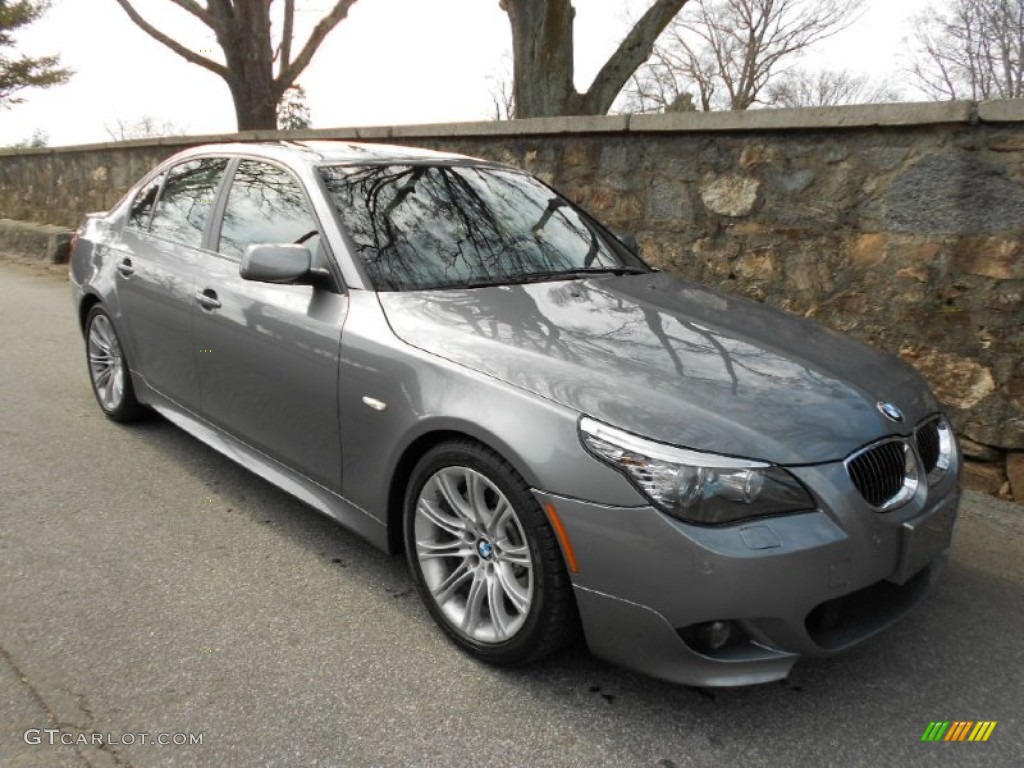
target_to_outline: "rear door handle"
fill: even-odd
[[[133,266],[130,258],[125,258],[116,267],[119,273],[124,277],[128,277],[134,274],[135,270]]]
[[[221,304],[215,291],[211,289],[206,289],[200,292],[196,292],[195,299],[204,309],[210,310],[220,308]]]

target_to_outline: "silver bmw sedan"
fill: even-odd
[[[73,245],[70,272],[94,395],[108,418],[127,423],[155,412],[389,552],[404,552],[426,609],[455,645],[485,662],[516,666],[552,653],[582,632],[592,654],[669,681],[706,686],[751,684],[783,678],[800,657],[837,653],[881,631],[920,601],[949,550],[957,512],[961,458],[950,423],[923,379],[907,364],[801,318],[653,270],[623,241],[549,186],[516,168],[456,155],[380,145],[315,143],[209,145],[180,153],[149,172],[111,211],[86,216]]]

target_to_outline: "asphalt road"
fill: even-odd
[[[88,388],[82,347],[63,275],[0,262],[0,666],[0,766],[54,768],[66,766],[604,766],[1022,766],[1024,750],[1024,508],[969,494],[953,560],[936,589],[918,610],[886,634],[839,658],[802,662],[785,683],[710,692],[663,684],[595,661],[581,645],[526,670],[499,671],[468,660],[442,638],[412,592],[403,560],[385,555],[161,420],[128,429],[104,420]],[[929,720],[997,720],[988,743],[920,743]],[[56,741],[96,733],[135,744],[76,746],[25,743],[26,729],[57,729]],[[161,733],[201,735],[202,745],[152,744]]]

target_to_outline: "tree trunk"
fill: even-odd
[[[262,130],[275,130],[277,126],[277,105],[279,98],[275,98],[274,91],[266,88],[253,88],[251,83],[235,76],[227,82],[233,98],[239,131]]]
[[[507,10],[512,30],[513,44],[515,113],[517,118],[574,114],[578,97],[573,81],[574,72],[573,51],[573,19],[575,12],[570,0],[504,0],[503,7]]]
[[[218,37],[228,65],[224,76],[233,97],[239,130],[275,130],[277,125],[276,108],[282,94],[276,91],[269,11],[269,3],[265,0],[249,0],[234,4],[235,23],[225,29]]]
[[[629,78],[651,54],[655,39],[688,0],[656,0],[628,33],[617,49],[600,70],[586,93],[578,93],[574,84],[574,54],[573,23],[575,12],[571,0],[500,0],[500,6],[508,15],[512,29],[515,113],[517,118],[569,115],[605,114]]]

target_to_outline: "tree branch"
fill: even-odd
[[[281,94],[291,86],[302,72],[309,64],[317,50],[331,31],[346,17],[351,6],[355,4],[356,0],[339,0],[332,11],[318,22],[302,50],[293,62],[281,71],[275,83]]]
[[[189,62],[205,68],[227,80],[228,72],[227,68],[196,53],[158,30],[141,17],[128,0],[116,0],[134,23],[150,36]]]
[[[616,97],[632,75],[651,55],[655,40],[682,8],[688,0],[657,0],[633,27],[614,53],[600,70],[583,98],[587,114],[603,114],[607,112]]]
[[[171,0],[171,1],[197,18],[210,28],[215,30],[216,19],[210,14],[208,10],[199,5],[195,0]]]
[[[294,34],[294,25],[295,9],[294,0],[285,0],[285,4],[283,28],[280,46],[280,54],[279,73],[285,72],[291,63],[292,41]]]

